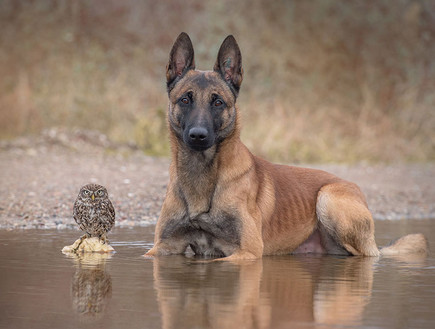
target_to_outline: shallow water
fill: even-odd
[[[0,327],[5,328],[264,328],[381,328],[435,328],[435,256],[372,259],[359,257],[297,256],[266,257],[260,260],[238,265],[224,263],[201,263],[185,256],[171,256],[152,260],[143,258],[142,254],[152,246],[154,227],[131,229],[115,229],[109,238],[117,253],[108,259],[97,255],[79,259],[63,255],[60,250],[80,236],[78,231],[35,230],[15,231],[0,231]],[[376,234],[378,243],[383,246],[391,239],[411,232],[424,232],[430,241],[435,241],[435,222],[420,220],[416,221],[376,221]]]

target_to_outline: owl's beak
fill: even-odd
[[[95,198],[95,195],[93,193],[91,196],[92,200],[96,199]]]

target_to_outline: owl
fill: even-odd
[[[107,242],[106,234],[111,230],[115,222],[115,210],[110,200],[109,200],[106,188],[97,184],[87,184],[81,188],[73,207],[73,216],[80,229],[86,233],[82,238],[82,240],[87,237],[97,237],[105,243]]]

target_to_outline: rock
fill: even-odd
[[[104,253],[92,252],[84,252],[80,253],[72,252],[63,252],[67,257],[74,260],[74,261],[79,267],[84,265],[89,266],[96,269],[102,268],[103,270],[107,260],[113,257],[114,252],[109,253],[109,252]]]
[[[87,252],[106,253],[110,253],[115,251],[113,247],[106,243],[103,243],[99,238],[95,237],[85,238],[84,240],[78,239],[72,245],[66,246],[62,249],[62,253],[66,254],[69,253],[79,253]]]

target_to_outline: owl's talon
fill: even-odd
[[[75,253],[77,253],[77,250],[78,252],[80,246],[87,237],[88,239],[88,235],[86,234],[84,234],[84,235],[80,237],[79,243],[77,244],[76,248],[75,248],[71,250]]]
[[[109,242],[106,236],[100,236],[99,238],[103,245],[104,244],[109,244]]]

